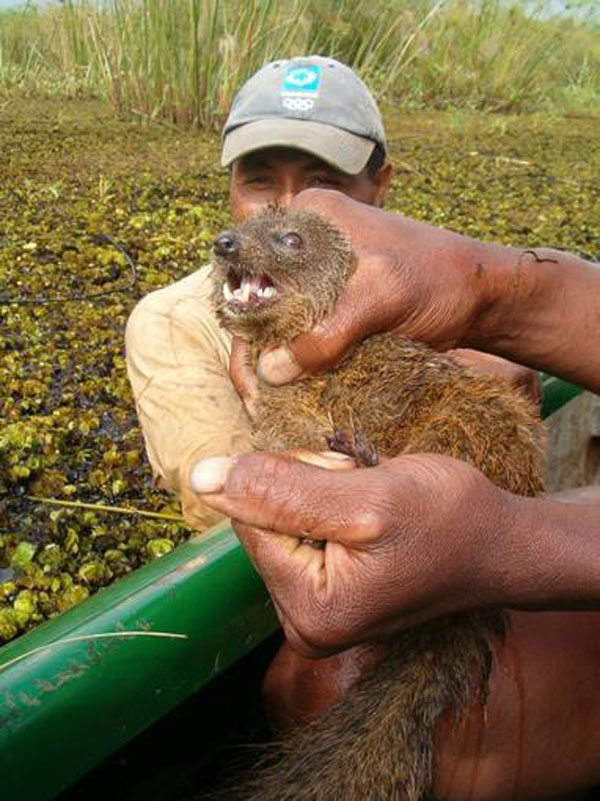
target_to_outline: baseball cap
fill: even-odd
[[[227,166],[245,154],[267,147],[280,146],[297,148],[310,153],[348,174],[358,174],[364,167],[377,144],[385,150],[385,135],[382,120],[374,98],[362,80],[347,66],[332,58],[316,56],[305,56],[271,62],[260,69],[242,86],[235,97],[223,131],[222,166]]]

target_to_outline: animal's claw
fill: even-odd
[[[343,428],[334,428],[333,435],[327,438],[327,442],[330,450],[348,455],[354,458],[358,466],[376,466],[378,463],[378,456],[376,451],[370,447],[363,429],[359,426],[353,425],[352,435],[349,435]]]

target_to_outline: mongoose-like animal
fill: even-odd
[[[254,446],[261,450],[334,449],[352,453],[362,466],[376,463],[378,453],[390,456],[419,452],[444,453],[472,464],[499,486],[518,495],[535,495],[543,490],[543,430],[533,406],[502,380],[473,373],[445,355],[393,333],[370,336],[332,371],[279,387],[261,386],[253,430]],[[385,660],[321,718],[285,739],[278,757],[236,797],[268,801],[416,801],[430,792],[434,727],[441,714],[449,710],[457,717],[477,695],[485,701],[492,657],[491,640],[505,631],[501,610],[484,610],[455,615],[404,631],[396,637]],[[273,206],[215,239],[213,260],[214,304],[222,326],[249,342],[253,360],[266,345],[285,342],[313,326],[331,310],[357,263],[349,241],[331,222],[311,212],[293,214]]]

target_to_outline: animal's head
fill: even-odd
[[[216,239],[213,246],[212,273],[214,283],[213,300],[220,320],[227,329],[260,347],[277,342],[288,341],[301,332],[309,329],[329,312],[338,298],[345,282],[354,269],[355,258],[349,242],[342,232],[320,215],[308,212],[290,213],[282,207],[272,206],[236,227],[223,232]]]

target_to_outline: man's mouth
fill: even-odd
[[[239,275],[231,271],[223,285],[223,295],[227,303],[238,306],[242,304],[254,304],[273,299],[277,294],[277,290],[272,281],[267,275]]]

